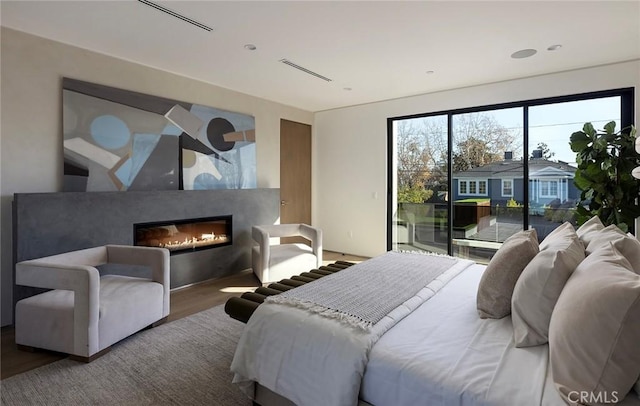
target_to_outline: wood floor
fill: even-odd
[[[171,307],[168,322],[173,321],[224,303],[231,297],[238,296],[245,292],[254,290],[259,286],[259,281],[251,271],[244,271],[235,275],[171,291]],[[27,352],[16,349],[14,329],[10,327],[2,327],[1,336],[0,361],[0,379],[4,379],[12,376],[53,362],[65,358],[66,355],[47,351]],[[323,258],[325,264],[341,260],[359,262],[366,258],[332,252],[324,251]]]

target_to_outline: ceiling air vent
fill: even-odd
[[[154,8],[169,15],[209,32],[214,29],[210,27],[180,14],[162,6],[153,2],[146,0],[137,0],[144,4]]]
[[[282,59],[278,61],[294,68],[311,75],[331,83],[332,80],[324,76],[305,68],[294,63],[286,59]]]

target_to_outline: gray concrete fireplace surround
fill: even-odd
[[[233,274],[251,267],[251,226],[261,224],[273,224],[279,219],[280,189],[241,189],[237,190],[95,192],[77,192],[22,194],[15,194],[13,204],[14,250],[14,263],[25,260],[106,244],[133,244],[134,224],[151,222],[231,215],[233,224],[232,244],[201,251],[182,253],[170,256],[171,288],[177,287]],[[14,284],[14,303],[39,291],[35,289]]]

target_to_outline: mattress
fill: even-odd
[[[413,406],[418,405],[440,406],[467,405],[533,405],[556,406],[564,405],[551,380],[547,345],[525,348],[514,348],[511,317],[496,320],[479,318],[476,311],[476,294],[478,285],[485,266],[474,265],[461,273],[434,296],[401,321],[378,340],[370,353],[360,392],[360,398],[373,405]],[[627,405],[640,405],[640,401],[632,390],[622,404]]]

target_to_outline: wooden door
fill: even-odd
[[[302,223],[311,224],[311,126],[282,119],[280,134],[280,182],[281,204],[280,219],[282,224],[291,223]]]

